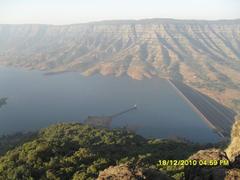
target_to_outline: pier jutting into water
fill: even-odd
[[[117,117],[124,114],[137,109],[137,105],[134,105],[134,106],[130,108],[120,112],[109,116],[88,116],[88,118],[83,122],[86,124],[91,125],[95,127],[101,127],[110,128],[111,124],[113,120],[113,118]]]

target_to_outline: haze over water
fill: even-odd
[[[202,120],[165,80],[157,78],[141,80],[133,80],[125,76],[119,78],[108,76],[93,75],[95,76],[85,77],[77,73],[67,73],[48,76],[38,71],[28,71],[21,69],[0,67],[0,97],[8,97],[8,103],[0,109],[0,134],[7,134],[19,131],[25,131],[34,130],[59,122],[82,122],[89,115],[111,115],[121,111],[127,109],[137,103],[138,109],[130,112],[114,119],[113,123],[113,127],[121,127],[126,126],[133,127],[137,127],[137,133],[147,137],[170,137],[177,136],[184,137],[191,140],[201,142],[211,142],[219,140],[217,135],[212,132]]]

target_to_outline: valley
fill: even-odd
[[[0,1],[0,180],[236,180],[240,179],[240,12],[240,1],[234,0],[197,1],[187,0],[180,1],[176,0],[125,0],[121,1],[107,0],[90,0],[86,1],[68,0],[37,1],[29,0],[20,1]]]

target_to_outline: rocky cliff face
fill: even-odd
[[[189,167],[185,168],[185,175],[186,179],[191,180],[200,180],[198,179],[205,180],[236,180],[240,179],[240,125],[240,121],[239,117],[237,117],[232,129],[231,140],[230,144],[225,151],[218,149],[216,149],[202,150],[191,156],[189,159],[201,160],[205,160],[208,161],[213,160],[224,161],[229,160],[229,166],[215,166]]]
[[[226,152],[229,158],[232,162],[239,163],[239,169],[240,167],[240,117],[239,115],[236,119],[235,123],[234,123],[231,135],[231,142],[227,149],[226,148]]]
[[[157,180],[174,180],[161,172],[151,169],[136,168],[129,167],[131,166],[124,164],[120,164],[122,165],[115,166],[111,166],[103,171],[99,173],[97,180],[142,180],[146,179]]]
[[[230,105],[235,96],[239,96],[240,80],[240,20],[218,21],[191,21],[160,19],[154,19],[152,20],[130,21],[109,21],[94,23],[61,26],[43,25],[0,25],[0,64],[19,66],[32,69],[48,70],[53,72],[72,71],[78,71],[85,75],[90,75],[96,73],[119,76],[126,74],[135,79],[150,78],[154,76],[171,78],[183,81],[220,101]],[[236,108],[240,103],[235,103]],[[234,102],[240,102],[236,98]]]

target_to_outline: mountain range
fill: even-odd
[[[0,25],[0,65],[23,67],[29,69],[36,69],[54,73],[74,71],[87,76],[97,73],[104,75],[109,75],[120,76],[127,75],[134,79],[140,80],[146,78],[158,77],[174,79],[185,83],[231,108],[240,112],[240,19],[232,20],[207,21],[201,20],[148,19],[147,19],[145,20],[126,20],[94,22],[90,23],[67,25],[39,25],[35,24],[15,25],[10,25],[4,24]]]

